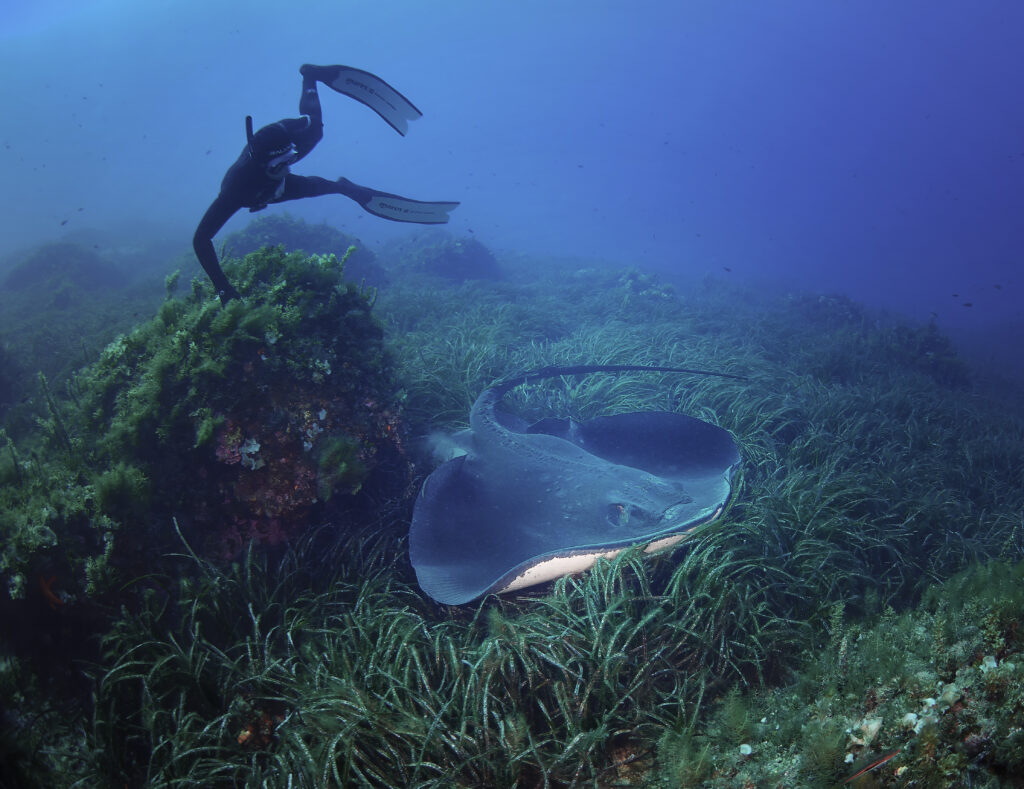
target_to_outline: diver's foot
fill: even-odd
[[[338,193],[351,199],[363,206],[373,198],[374,194],[373,190],[356,184],[344,177],[340,177],[336,181],[338,189]]]
[[[300,68],[300,73],[304,80],[313,80],[328,83],[334,75],[337,67],[329,66],[319,66],[311,64],[303,64]]]

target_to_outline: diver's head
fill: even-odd
[[[286,129],[279,122],[265,126],[249,136],[249,148],[250,156],[265,168],[268,175],[272,177],[282,177],[287,170],[288,166],[296,160],[297,154],[295,147]]]

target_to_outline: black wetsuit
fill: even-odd
[[[299,108],[300,118],[285,119],[270,125],[283,127],[295,150],[289,163],[271,170],[249,143],[223,178],[219,194],[202,217],[193,238],[195,254],[212,281],[221,298],[225,302],[240,295],[227,279],[219,262],[211,239],[240,208],[248,208],[250,212],[262,210],[269,204],[328,194],[341,194],[360,200],[364,189],[344,179],[330,180],[314,176],[301,176],[290,173],[287,166],[304,158],[323,137],[322,113],[315,78],[304,75]]]

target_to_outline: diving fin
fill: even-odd
[[[458,206],[460,202],[430,202],[413,200],[381,192],[374,192],[370,201],[361,204],[365,210],[379,217],[399,222],[427,224],[441,224],[450,222],[449,212],[453,210]]]
[[[369,72],[346,66],[325,66],[321,67],[305,65],[300,70],[304,76],[309,75],[336,91],[357,100],[372,109],[399,133],[404,136],[408,129],[408,122],[418,119],[423,114],[409,100],[383,80]]]
[[[357,185],[345,178],[339,178],[337,182],[340,193],[355,201],[368,212],[382,218],[398,222],[429,224],[446,224],[450,218],[448,214],[458,206],[460,202],[430,202],[414,200],[389,193],[374,190]]]

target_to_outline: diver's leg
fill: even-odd
[[[329,84],[337,79],[341,71],[345,67],[336,65],[320,66],[309,64],[303,64],[300,68],[300,73],[303,77],[304,81],[309,80],[317,81]]]
[[[279,198],[271,202],[282,202],[320,196],[328,194],[339,194],[347,197],[362,205],[368,202],[377,194],[384,194],[368,188],[357,185],[343,177],[336,180],[330,180],[316,176],[301,176],[290,173],[286,176],[284,187]]]
[[[290,173],[286,176],[284,188],[274,203],[329,194],[340,194],[353,200],[370,213],[390,221],[426,224],[440,224],[449,222],[448,214],[458,206],[459,202],[429,202],[415,200],[361,186],[343,177],[333,181],[314,176],[298,176]]]
[[[290,173],[286,176],[284,188],[279,198],[273,201],[275,203],[320,196],[328,194],[341,194],[338,183],[318,176],[301,176]]]
[[[304,66],[300,71],[303,77],[299,108],[300,114],[308,116],[316,123],[322,123],[322,112],[317,89],[317,81],[316,72],[311,70]]]
[[[302,92],[299,103],[299,112],[303,118],[283,122],[291,135],[296,151],[296,157],[292,163],[299,161],[307,155],[323,137],[322,111],[317,90],[316,78],[303,72]]]

